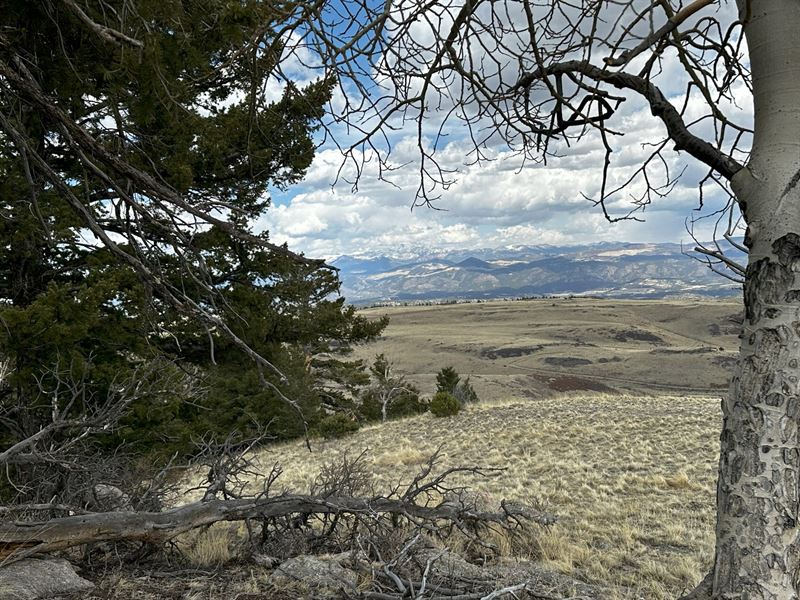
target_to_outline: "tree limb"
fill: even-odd
[[[727,257],[721,252],[712,250],[700,246],[696,246],[694,251],[704,255],[712,257],[720,261],[729,267],[734,272],[744,277],[746,274],[746,268],[738,263]]]
[[[689,5],[683,8],[677,13],[672,16],[663,26],[646,37],[642,42],[632,49],[627,50],[617,57],[608,57],[604,59],[605,65],[616,67],[624,66],[637,56],[642,53],[675,30],[681,24],[694,14],[703,8],[717,1],[718,0],[696,0]]]
[[[636,92],[650,104],[651,113],[663,122],[671,139],[675,142],[675,150],[684,150],[697,159],[711,167],[729,180],[739,171],[744,168],[742,164],[704,140],[690,132],[679,111],[671,104],[658,87],[645,78],[622,72],[612,72],[586,61],[573,60],[544,66],[522,75],[511,89],[511,93],[525,93],[531,85],[550,76],[572,73],[584,75],[597,82],[607,83],[621,89],[626,89]]]
[[[274,497],[261,497],[197,502],[162,512],[113,512],[86,514],[53,519],[43,522],[12,522],[0,523],[0,559],[10,562],[35,554],[57,551],[87,543],[133,540],[155,543],[166,541],[193,529],[222,521],[236,521],[260,517],[272,518],[298,514],[350,514],[368,516],[391,514],[415,520],[433,521],[441,519],[459,523],[481,522],[488,523],[509,524],[508,512],[498,513],[481,512],[449,504],[428,506],[401,499],[344,497],[318,497],[286,494]],[[523,517],[544,524],[552,524],[557,518],[548,514],[533,515],[529,513]]]
[[[119,31],[100,24],[91,19],[73,0],[61,0],[66,7],[90,30],[102,39],[108,42],[119,45],[126,45],[141,49],[145,46],[141,41],[130,37]]]

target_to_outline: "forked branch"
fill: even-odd
[[[637,93],[648,102],[652,114],[662,121],[670,138],[674,141],[676,150],[683,150],[713,169],[729,180],[744,166],[708,142],[697,136],[690,131],[679,111],[672,105],[659,88],[646,78],[623,72],[612,72],[585,61],[574,60],[543,66],[522,75],[511,89],[511,93],[524,94],[535,83],[552,76],[571,73],[585,76],[597,82],[610,84],[618,88],[630,90]]]

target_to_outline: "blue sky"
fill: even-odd
[[[658,199],[639,215],[645,222],[626,221],[613,224],[606,221],[600,209],[584,198],[598,196],[604,152],[597,135],[558,150],[562,156],[545,164],[525,163],[499,141],[487,150],[493,159],[481,165],[468,164],[471,147],[461,123],[451,122],[445,129],[447,136],[437,152],[441,165],[454,171],[455,183],[443,191],[436,205],[441,211],[423,207],[412,208],[419,180],[417,138],[413,123],[392,133],[392,162],[399,167],[390,175],[391,183],[379,180],[375,159],[366,163],[355,190],[350,183],[356,174],[331,144],[321,146],[305,180],[288,191],[273,194],[273,205],[261,219],[257,227],[269,230],[272,240],[311,256],[331,258],[344,254],[398,254],[423,248],[436,250],[545,244],[586,243],[601,241],[659,242],[692,242],[685,229],[685,219],[698,216],[699,193],[697,185],[707,170],[690,156],[667,150],[664,155],[673,174],[685,169],[682,179],[666,198]],[[609,125],[626,135],[611,139],[615,149],[610,181],[621,183],[653,151],[646,145],[662,141],[666,131],[642,101],[632,97],[624,103]],[[667,61],[657,83],[676,105],[682,103],[686,83],[680,67]],[[622,192],[607,206],[616,216],[629,212],[630,196]],[[740,108],[733,108],[739,122],[750,123],[752,110],[745,90]],[[707,114],[707,107],[697,97],[688,104],[687,121]],[[720,206],[724,195],[711,193],[705,197],[707,214]],[[712,220],[699,226],[699,237],[710,239]],[[709,138],[714,133],[703,123],[693,130]],[[341,97],[333,97],[332,111],[341,110]],[[438,125],[439,113],[428,115],[433,128]],[[347,137],[334,125],[334,132],[342,142]]]

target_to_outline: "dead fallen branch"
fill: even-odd
[[[303,495],[284,494],[277,496],[260,496],[219,500],[214,498],[159,512],[144,512],[126,511],[83,514],[51,519],[40,522],[8,522],[0,524],[0,558],[8,562],[36,554],[56,551],[84,544],[121,541],[164,542],[188,531],[222,521],[240,521],[286,517],[294,515],[350,515],[368,519],[391,515],[402,517],[415,524],[432,523],[443,520],[464,529],[479,524],[496,524],[502,527],[513,528],[526,521],[547,525],[556,522],[555,516],[505,504],[499,512],[478,511],[468,504],[445,502],[434,505],[415,502],[415,496],[361,498],[344,496],[319,497]]]

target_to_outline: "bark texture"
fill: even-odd
[[[796,0],[741,0],[739,4],[750,51],[754,91],[755,136],[751,158],[746,167],[731,180],[748,225],[745,243],[750,251],[744,295],[746,313],[741,338],[740,357],[728,397],[723,402],[723,425],[717,503],[717,547],[711,596],[716,599],[767,600],[799,600],[800,592],[800,382],[800,108],[800,3]]]

